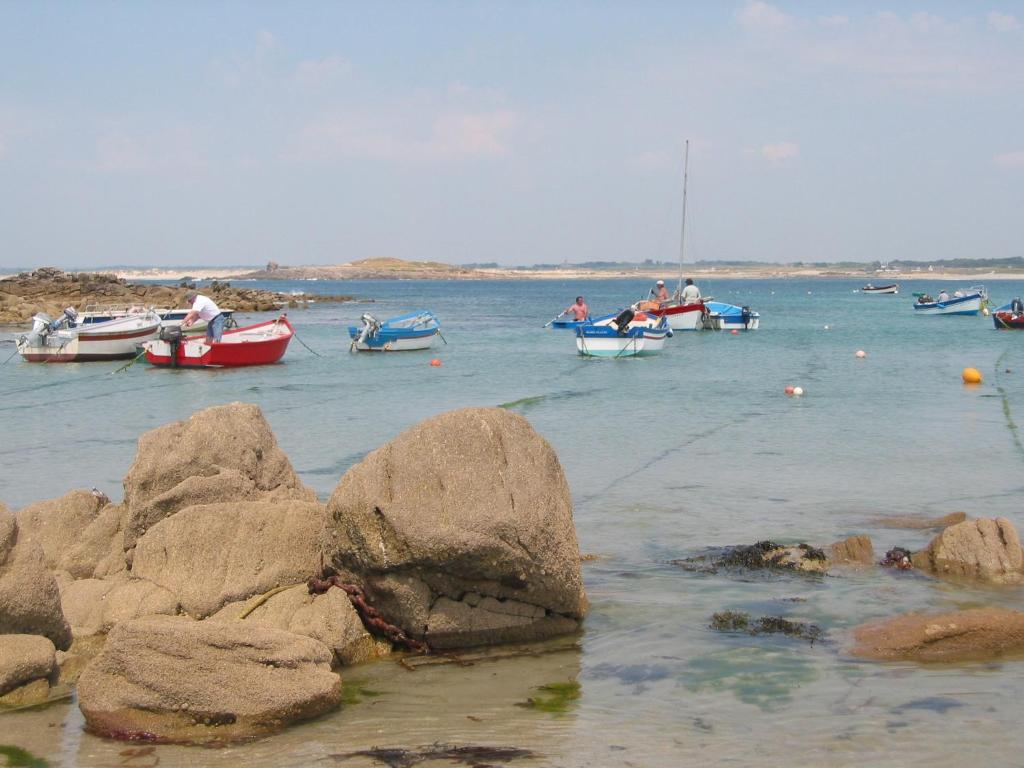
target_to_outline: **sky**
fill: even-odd
[[[685,260],[852,261],[1024,257],[1024,2],[647,1],[373,2],[60,2],[0,0],[0,268],[39,266],[329,264],[376,257],[506,265],[680,258],[684,145],[689,140]]]

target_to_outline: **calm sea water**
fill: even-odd
[[[512,404],[554,445],[570,482],[581,549],[599,558],[583,565],[592,611],[575,646],[533,657],[406,670],[388,661],[346,671],[346,681],[376,692],[332,715],[252,744],[217,751],[157,746],[160,765],[375,765],[370,758],[337,756],[369,747],[413,747],[439,743],[517,746],[540,754],[523,765],[845,765],[957,765],[969,759],[998,765],[1021,764],[1024,663],[956,665],[863,664],[847,658],[848,630],[867,619],[907,611],[993,604],[1020,607],[1021,590],[954,587],[910,574],[874,570],[825,578],[752,578],[688,573],[668,562],[715,547],[767,538],[825,544],[854,533],[871,534],[878,554],[895,545],[923,547],[931,534],[875,527],[874,517],[900,514],[1006,516],[1023,530],[1024,450],[1015,422],[1024,418],[1024,334],[994,331],[990,318],[914,317],[910,293],[944,287],[936,282],[904,282],[900,296],[861,296],[857,280],[702,281],[703,293],[762,312],[761,330],[746,334],[678,333],[659,357],[595,361],[576,356],[573,335],[541,326],[582,292],[595,312],[616,309],[647,293],[648,281],[607,281],[274,283],[267,288],[353,294],[374,302],[322,304],[289,313],[301,339],[322,357],[293,342],[282,365],[247,370],[165,371],[139,364],[111,376],[118,364],[30,365],[14,359],[0,367],[0,498],[14,508],[79,487],[98,487],[117,500],[140,433],[208,406],[238,400],[259,404],[303,480],[326,498],[346,469],[371,450],[422,419],[455,407]],[[0,742],[16,743],[60,765],[134,765],[124,746],[84,735],[75,706],[5,716]],[[419,308],[437,312],[448,344],[427,353],[349,355],[345,328],[367,310],[382,318]],[[815,622],[829,632],[825,642],[724,635],[707,629],[711,614],[727,609]],[[582,696],[561,714],[519,707],[540,685],[577,680]],[[996,306],[1024,293],[1024,282],[989,284]],[[984,385],[965,388],[959,374],[968,365],[983,371]],[[804,387],[804,398],[784,397],[787,383]]]

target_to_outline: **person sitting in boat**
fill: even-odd
[[[922,293],[919,298],[919,304],[929,304],[934,303],[934,299],[927,293]]]
[[[1023,314],[1024,314],[1024,302],[1022,302],[1021,298],[1018,297],[1013,299],[1010,305],[1012,317],[1016,318]]]
[[[221,341],[226,319],[226,317],[213,300],[192,290],[186,293],[185,298],[191,309],[182,322],[182,326],[187,328],[195,323],[198,318],[207,323],[206,338],[208,343]]]
[[[681,303],[685,305],[700,303],[701,295],[699,289],[694,283],[693,278],[687,278],[681,296]]]
[[[656,280],[655,286],[651,291],[651,295],[654,300],[662,304],[670,300],[670,296],[663,280]]]
[[[956,298],[960,298],[964,296],[965,295],[963,291],[964,290],[958,289],[954,292],[953,297]]]
[[[939,302],[945,302],[949,300],[949,295],[947,291],[943,288],[938,295],[937,300]]]
[[[563,316],[572,313],[574,321],[585,321],[589,316],[589,309],[582,296],[576,296],[575,303],[562,312]]]

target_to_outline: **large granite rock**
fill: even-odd
[[[87,490],[74,490],[59,498],[35,503],[24,508],[17,513],[20,535],[35,542],[43,551],[47,568],[57,570],[62,568],[61,562],[64,555],[80,538],[83,532],[97,516],[100,510],[108,501],[104,495]]]
[[[831,563],[839,565],[860,566],[874,565],[875,557],[871,538],[864,535],[855,535],[834,543],[827,548],[828,558]]]
[[[60,568],[71,574],[74,578],[81,579],[109,577],[127,570],[124,542],[124,528],[127,522],[127,508],[122,505],[109,505],[104,507],[66,550],[60,560]]]
[[[315,493],[302,485],[258,407],[250,404],[233,403],[199,411],[183,422],[176,422],[150,431],[140,437],[137,456],[124,480],[125,504],[129,512],[125,527],[124,547],[132,548],[139,537],[159,521],[187,507],[218,502],[264,499],[291,499],[315,501]]]
[[[75,638],[82,638],[109,632],[111,628],[122,621],[153,615],[174,615],[178,613],[179,605],[177,598],[168,590],[144,579],[132,578],[123,573],[108,579],[82,579],[69,582],[61,586],[61,599],[64,612]]]
[[[435,648],[530,640],[575,631],[587,608],[580,572],[580,559],[567,483],[554,451],[523,417],[503,409],[473,408],[446,413],[415,426],[365,458],[342,478],[327,505],[337,536],[334,563],[342,575],[362,585],[373,605],[391,622]]]
[[[854,656],[878,660],[906,660],[926,662],[952,662],[989,659],[1003,654],[1024,652],[1024,613],[1000,608],[980,608],[941,614],[909,614],[862,625],[854,629],[855,647],[851,650]]]
[[[278,629],[313,638],[331,648],[339,664],[350,665],[380,657],[392,651],[390,643],[372,636],[366,629],[346,594],[341,589],[331,589],[321,594],[312,595],[304,583],[284,590],[265,599],[261,597],[229,604],[208,619],[212,621],[243,621],[247,624]]]
[[[0,636],[0,696],[7,694],[14,689],[35,680],[48,678],[56,669],[55,647],[48,638],[37,635],[8,634]]]
[[[937,535],[924,550],[913,554],[912,561],[916,568],[940,576],[952,576],[965,577],[993,583],[1016,584],[1024,580],[1024,554],[1018,534],[1010,521],[1004,518],[968,520],[946,528]]]
[[[71,632],[62,612],[58,587],[53,575],[47,570],[43,551],[35,542],[21,536],[16,518],[5,510],[0,510],[0,634],[19,634],[42,635],[50,639],[56,647],[63,650],[68,648],[71,642]]]
[[[176,597],[183,611],[196,618],[208,617],[230,602],[242,600],[278,587],[307,581],[321,571],[325,560],[326,511],[322,504],[302,501],[276,501],[272,502],[235,502],[193,506],[157,523],[137,542],[132,567],[132,575],[163,587]]]
[[[341,680],[330,668],[332,653],[325,645],[310,638],[238,622],[196,622],[183,617],[156,617],[123,622],[112,630],[101,653],[87,667],[78,681],[78,702],[91,732],[117,738],[180,742],[224,741],[252,737],[301,719],[311,718],[337,706],[341,696]]]

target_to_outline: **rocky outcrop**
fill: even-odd
[[[132,284],[109,273],[67,273],[53,267],[43,267],[31,272],[25,272],[11,278],[0,280],[0,323],[28,322],[36,312],[45,312],[57,318],[65,307],[73,306],[81,310],[90,305],[109,306],[149,306],[159,308],[181,308],[187,306],[184,299],[187,287],[152,284]],[[319,302],[352,300],[350,296],[296,296],[257,289],[232,287],[230,283],[215,281],[201,290],[221,307],[239,312],[276,311],[283,306],[297,306],[307,299],[314,299]]]
[[[550,445],[521,416],[506,410],[477,408],[446,413],[415,426],[364,459],[344,476],[327,504],[337,536],[334,563],[341,573],[360,583],[380,613],[410,635],[438,648],[528,640],[574,631],[586,610],[570,496],[562,469]]]
[[[102,509],[91,523],[84,529],[79,537],[64,552],[60,561],[60,568],[77,579],[100,578],[109,577],[126,570],[126,562],[124,542],[124,528],[127,522],[127,509],[122,505],[108,505]]]
[[[82,674],[78,684],[78,702],[90,731],[110,737],[176,742],[230,741],[269,732],[295,721],[313,717],[338,706],[341,695],[341,680],[330,668],[332,653],[324,644],[310,638],[238,622],[196,622],[183,617],[155,617],[121,623],[112,630],[103,649]]]
[[[193,505],[220,502],[265,499],[293,499],[315,501],[315,493],[302,485],[258,407],[250,404],[234,403],[198,411],[186,421],[173,423],[150,431],[140,437],[138,453],[124,481],[127,516],[124,533],[124,548],[134,547],[138,537],[159,521]]]
[[[968,521],[946,528],[935,537],[924,550],[913,554],[912,560],[914,567],[939,576],[964,577],[997,584],[1016,584],[1024,581],[1024,555],[1018,535],[1012,523],[1004,518],[983,518]]]
[[[52,570],[61,569],[63,557],[80,539],[84,531],[95,519],[108,500],[102,493],[85,490],[74,490],[59,498],[32,504],[17,513],[18,526],[22,536],[35,542],[43,551],[47,567]]]
[[[828,548],[827,552],[829,561],[834,564],[858,566],[866,566],[873,565],[875,561],[875,555],[870,537],[862,535],[855,535],[833,544]]]
[[[295,585],[265,599],[261,597],[229,604],[208,619],[212,621],[243,621],[247,624],[278,629],[313,638],[331,648],[338,663],[344,665],[355,664],[385,655],[392,650],[389,642],[374,637],[367,631],[346,594],[340,589],[331,589],[321,594],[312,595],[305,583]]]
[[[50,639],[58,649],[66,649],[71,643],[71,632],[62,612],[57,584],[52,574],[47,570],[42,549],[34,542],[21,536],[16,518],[6,511],[0,511],[0,634],[19,634],[42,635]]]
[[[0,696],[6,695],[14,689],[36,680],[49,678],[56,671],[56,660],[54,644],[48,639],[38,635],[9,634],[0,636]]]
[[[179,611],[179,601],[170,591],[147,580],[138,578],[129,578],[126,573],[109,579],[84,579],[72,581],[62,586],[61,597],[64,612],[76,639],[106,633],[119,622],[151,615],[176,615]]]
[[[322,504],[302,501],[275,501],[271,502],[237,502],[192,506],[154,525],[137,543],[132,566],[132,576],[147,580],[169,591],[180,604],[183,611],[196,618],[203,618],[217,612],[227,603],[245,599],[281,586],[304,582],[322,570],[325,559],[325,510]]]
[[[1000,608],[980,608],[949,613],[925,615],[913,613],[860,626],[854,630],[855,646],[851,652],[857,657],[884,661],[893,660],[931,662],[953,662],[989,659],[1003,654],[1024,652],[1024,613]]]

